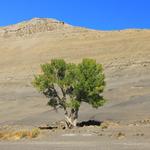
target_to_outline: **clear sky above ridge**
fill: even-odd
[[[116,30],[130,28],[150,28],[150,0],[1,0],[0,7],[0,26],[5,26],[10,24],[14,24],[26,20],[36,17],[53,18],[63,21],[76,26],[81,26],[95,29],[104,30]]]

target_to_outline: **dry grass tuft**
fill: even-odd
[[[35,129],[30,130],[26,130],[14,131],[1,131],[0,134],[0,140],[19,140],[25,138],[30,139],[38,137],[39,133],[40,135],[40,130],[35,128]]]
[[[121,139],[125,138],[125,133],[120,132],[115,136],[119,139]]]
[[[120,127],[119,124],[111,121],[106,121],[104,122],[99,126],[103,129],[112,128],[116,128]]]

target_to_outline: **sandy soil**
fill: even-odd
[[[95,110],[86,104],[82,104],[80,114],[79,121],[88,120],[93,120],[104,121],[108,120],[119,123],[119,127],[115,128],[107,129],[103,131],[96,127],[88,131],[90,127],[86,127],[86,129],[77,129],[75,134],[72,130],[67,133],[62,133],[65,131],[60,131],[54,134],[43,132],[43,136],[33,141],[28,141],[24,140],[19,143],[3,142],[0,143],[0,149],[20,149],[23,145],[27,144],[26,149],[47,149],[50,147],[54,149],[85,149],[101,149],[105,150],[112,149],[116,150],[123,149],[142,150],[150,148],[149,142],[150,136],[150,125],[148,122],[144,123],[139,123],[144,120],[149,119],[150,115],[150,63],[150,30],[134,30],[112,31],[97,31],[66,25],[65,28],[59,25],[59,30],[55,29],[48,32],[46,27],[40,31],[41,27],[40,28],[30,35],[23,31],[23,35],[18,37],[14,33],[10,36],[4,36],[0,35],[0,120],[0,125],[1,127],[5,126],[34,127],[41,125],[49,124],[55,121],[63,119],[63,114],[62,110],[57,113],[47,106],[46,105],[47,99],[42,96],[32,87],[31,83],[34,74],[40,72],[40,64],[46,62],[50,61],[51,58],[64,58],[66,61],[78,63],[81,59],[86,57],[95,58],[98,62],[103,64],[105,69],[107,85],[104,95],[108,100],[105,106]],[[126,135],[120,140],[116,136],[120,132]],[[29,24],[33,23],[31,20]]]

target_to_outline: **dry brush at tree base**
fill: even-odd
[[[49,105],[53,107],[55,109],[62,108],[65,112],[65,117],[66,127],[69,128],[75,127],[77,125],[78,113],[80,106],[82,102],[85,102],[91,105],[95,108],[97,108],[101,106],[105,103],[105,100],[101,94],[103,92],[105,85],[105,77],[103,71],[102,65],[96,63],[96,60],[90,59],[83,59],[81,63],[77,64],[70,63],[66,63],[63,59],[54,59],[49,63],[48,63],[41,65],[41,68],[43,73],[34,77],[36,78],[34,79],[33,84],[37,89],[49,99],[48,104]]]

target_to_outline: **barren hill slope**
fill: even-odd
[[[0,104],[0,123],[7,123],[20,121],[20,123],[31,123],[47,121],[50,116],[49,107],[45,106],[47,100],[39,95],[33,88],[31,84],[34,74],[40,72],[40,64],[46,62],[50,61],[51,58],[63,58],[70,62],[80,62],[82,58],[88,57],[96,59],[98,62],[103,64],[105,70],[107,82],[107,88],[105,92],[108,102],[105,106],[95,112],[92,108],[89,112],[87,108],[83,106],[83,110],[81,113],[81,119],[88,119],[91,117],[97,119],[114,119],[119,120],[123,119],[127,120],[145,117],[150,113],[149,109],[150,99],[149,101],[150,93],[150,30],[133,30],[111,31],[97,31],[78,27],[74,27],[63,22],[51,19],[45,19],[36,18],[18,24],[5,27],[0,27]],[[53,121],[56,117],[55,116],[51,116]]]

